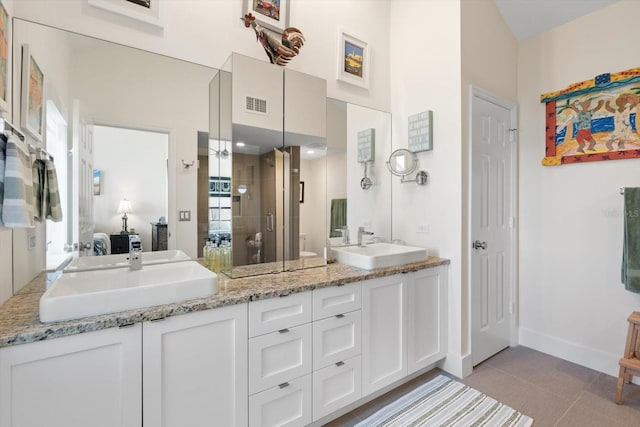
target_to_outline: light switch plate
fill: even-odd
[[[187,210],[183,211],[179,211],[179,221],[191,221],[191,212],[190,210]]]
[[[419,233],[428,234],[430,231],[430,225],[428,224],[424,224],[418,224],[416,228],[416,232]]]

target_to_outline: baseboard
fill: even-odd
[[[437,366],[444,371],[459,378],[463,378],[471,374],[473,369],[472,366],[472,361],[471,354],[469,354],[462,356],[455,354],[449,353],[445,359],[439,362]]]
[[[615,377],[618,377],[619,367],[618,362],[621,355],[608,353],[579,344],[541,333],[528,329],[519,327],[519,344],[542,352]],[[636,383],[635,377],[633,382]]]

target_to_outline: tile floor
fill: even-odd
[[[640,387],[635,385],[624,385],[624,405],[616,405],[613,400],[618,379],[525,347],[519,346],[507,349],[484,362],[475,368],[473,374],[465,378],[462,382],[534,418],[534,427],[558,426],[579,427],[640,427]],[[442,372],[435,369],[331,422],[325,426],[336,427],[352,426],[408,391]]]

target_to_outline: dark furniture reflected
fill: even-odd
[[[119,233],[115,234],[110,234],[111,254],[118,254],[129,253],[129,236],[132,234],[124,234]]]
[[[151,223],[152,227],[152,251],[160,251],[168,249],[168,232],[166,223]]]

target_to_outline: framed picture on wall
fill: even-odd
[[[545,156],[542,160],[543,166],[551,166],[609,160],[640,158],[640,129],[638,125],[638,115],[640,111],[640,67],[622,71],[597,75],[591,79],[575,83],[562,90],[541,95],[541,102],[545,104],[546,133],[545,138]]]
[[[38,141],[42,141],[44,130],[44,92],[45,86],[44,73],[31,53],[28,44],[22,44],[22,51],[21,102],[21,128]]]
[[[9,77],[9,41],[10,33],[9,28],[10,22],[8,14],[2,2],[0,0],[0,111],[9,112],[8,97],[10,84]]]
[[[95,170],[94,168],[93,173],[93,195],[100,195],[101,193],[101,176],[102,174],[100,170]]]
[[[290,0],[243,0],[243,16],[251,12],[255,17],[257,23],[266,28],[281,34],[289,25],[289,4]]]
[[[152,25],[159,28],[163,27],[163,0],[87,0],[89,5],[121,15],[125,16],[132,19]]]
[[[352,35],[340,30],[338,40],[338,56],[337,60],[338,66],[337,79],[341,81],[365,88],[369,88],[369,70],[370,56],[368,43]]]

